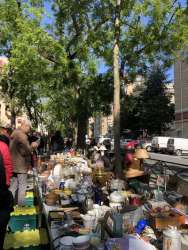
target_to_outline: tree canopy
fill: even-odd
[[[88,118],[97,112],[108,112],[113,98],[113,76],[112,72],[113,64],[113,54],[115,31],[115,17],[119,15],[120,23],[118,37],[119,55],[118,66],[122,86],[133,80],[137,74],[146,74],[148,68],[157,60],[164,69],[172,64],[178,50],[186,43],[187,29],[187,11],[181,7],[179,0],[146,0],[142,1],[122,0],[118,9],[116,0],[86,0],[76,1],[70,0],[60,1],[30,0],[26,1],[18,0],[5,0],[0,2],[0,54],[9,57],[7,72],[0,80],[3,94],[7,96],[12,104],[12,112],[17,107],[24,109],[35,123],[44,122],[50,127],[55,128],[63,123],[65,128],[71,128],[78,136],[77,143],[83,147],[87,125]],[[101,58],[109,71],[102,75],[98,74],[98,62]],[[52,17],[48,25],[45,21],[48,15]]]

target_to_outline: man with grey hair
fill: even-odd
[[[24,201],[26,189],[27,187],[27,173],[31,164],[31,156],[32,150],[38,146],[37,142],[33,142],[30,146],[27,135],[30,131],[31,127],[31,122],[27,119],[26,118],[21,121],[21,127],[12,132],[11,138],[10,149],[13,165],[13,177],[11,181],[10,190],[15,198],[16,191],[18,190],[18,200],[17,204],[20,206],[24,206],[25,205]]]

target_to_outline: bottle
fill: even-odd
[[[175,227],[169,227],[168,229],[163,232],[163,250],[181,250],[181,235]]]

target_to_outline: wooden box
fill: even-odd
[[[149,218],[149,222],[151,226],[152,227],[158,229],[164,229],[168,227],[169,226],[175,226],[177,227],[183,224],[185,224],[185,220],[186,220],[185,216],[173,211],[170,212],[170,213],[158,215],[150,214]]]

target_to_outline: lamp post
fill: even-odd
[[[183,116],[183,93],[182,88],[183,90],[182,83],[182,61],[179,62],[180,69],[179,73],[180,71],[179,79],[180,77],[180,106],[181,120],[181,136],[183,137],[184,132],[182,131],[184,131]]]

